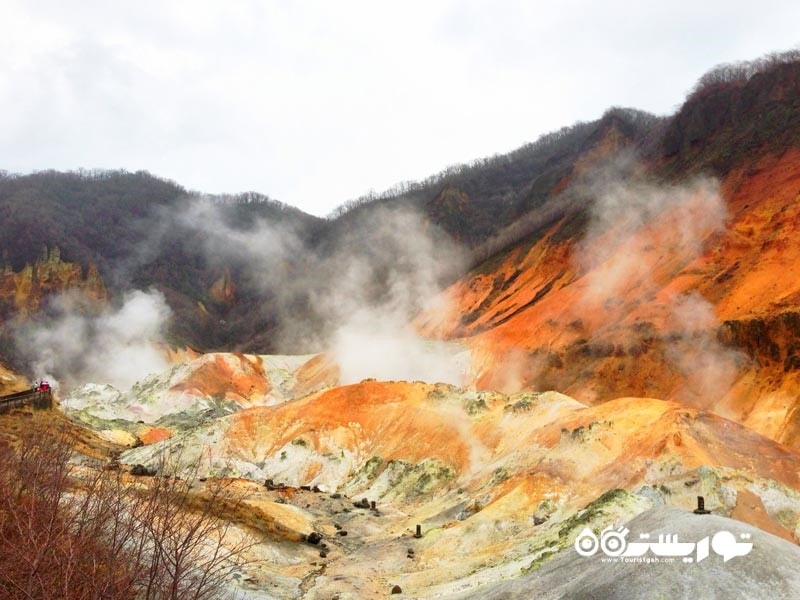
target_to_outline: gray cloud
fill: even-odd
[[[0,115],[2,168],[21,171],[46,168],[106,167],[148,170],[204,192],[225,192],[255,189],[320,215],[346,199],[405,180],[422,178],[451,164],[507,150],[574,121],[597,118],[609,105],[629,105],[659,113],[671,112],[699,76],[716,63],[746,59],[795,45],[800,6],[788,0],[763,4],[742,1],[697,3],[684,0],[663,6],[577,0],[546,6],[513,0],[492,3],[437,0],[422,3],[314,2],[294,3],[247,1],[224,5],[212,1],[112,3],[90,0],[78,3],[6,1],[0,31]]]

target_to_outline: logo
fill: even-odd
[[[587,557],[594,556],[600,549],[608,557],[622,559],[633,559],[625,562],[662,562],[661,559],[681,557],[684,563],[700,562],[709,557],[709,548],[716,554],[723,557],[723,563],[734,558],[747,555],[752,549],[753,545],[750,541],[738,541],[735,535],[727,531],[719,531],[711,537],[707,536],[697,542],[679,542],[677,534],[660,534],[657,541],[650,541],[650,533],[639,534],[640,539],[649,541],[629,542],[625,539],[630,531],[623,526],[616,529],[609,527],[602,531],[599,538],[589,529],[585,528],[575,540],[574,549],[582,556]],[[743,533],[738,536],[743,540],[750,540],[751,534]],[[648,553],[654,555],[657,559],[645,559]]]

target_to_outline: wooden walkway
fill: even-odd
[[[39,391],[34,388],[27,390],[4,396],[0,396],[0,413],[8,412],[10,409],[30,405],[37,409],[51,409],[53,403],[51,390]]]

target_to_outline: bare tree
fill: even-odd
[[[73,452],[69,438],[35,425],[13,440],[0,440],[0,597],[11,599],[63,598],[67,600],[103,599],[204,600],[223,596],[229,574],[241,564],[245,543],[231,544],[230,523],[220,516],[234,513],[240,500],[220,483],[197,491],[192,481],[168,476],[133,478],[122,472],[76,467],[69,462]]]
[[[757,74],[765,72],[779,65],[793,63],[800,61],[800,47],[785,52],[777,53],[770,53],[754,60],[729,63],[724,63],[717,65],[703,75],[694,86],[689,95],[690,98],[700,95],[707,90],[726,85],[746,82]]]

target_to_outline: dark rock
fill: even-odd
[[[311,544],[315,545],[319,544],[322,539],[322,535],[317,532],[312,532],[306,537],[306,541]]]
[[[391,594],[402,594],[402,588],[398,585],[394,585],[391,590]]]
[[[370,508],[370,504],[368,500],[365,498],[363,498],[359,501],[357,501],[352,504],[357,508],[361,508],[368,509]]]
[[[800,356],[793,354],[785,358],[784,363],[784,372],[787,372],[800,369]]]
[[[323,550],[324,551],[320,551],[319,556],[322,558],[327,558],[328,554],[327,552]]]
[[[330,495],[331,500],[332,499],[339,499],[343,496],[339,493],[334,493]]]
[[[131,469],[130,473],[134,476],[148,476],[153,477],[156,473],[155,469],[149,469],[141,464],[135,464]]]
[[[340,530],[339,532],[338,530],[336,535],[341,536],[343,537],[348,535],[348,532],[345,530]]]

